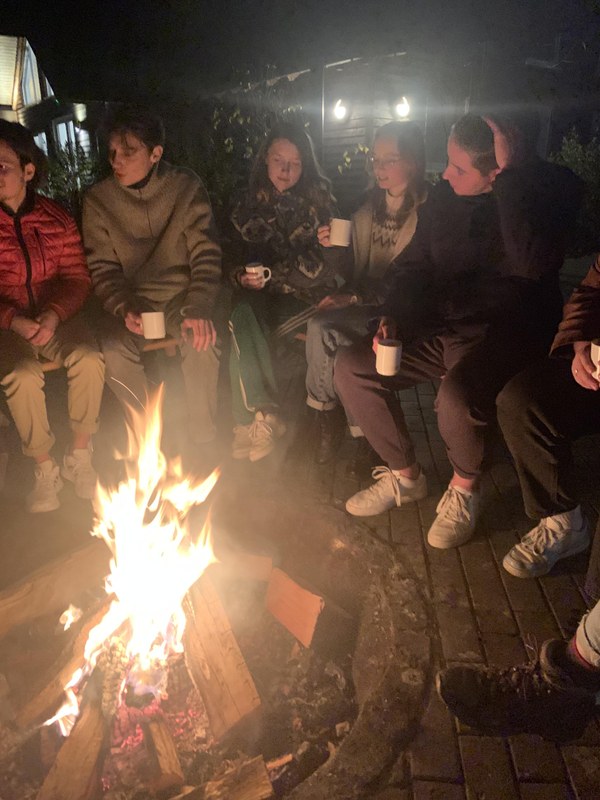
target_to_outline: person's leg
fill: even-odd
[[[584,590],[589,602],[594,603],[600,601],[600,519],[599,519],[592,542],[592,546],[585,581]]]
[[[405,349],[399,373],[392,378],[382,378],[375,370],[375,356],[369,344],[356,345],[338,350],[334,371],[334,385],[347,414],[359,425],[371,445],[387,466],[374,470],[376,484],[350,498],[345,507],[353,515],[366,516],[380,513],[402,503],[424,497],[427,491],[425,479],[417,463],[411,438],[406,425],[397,391],[441,375],[443,370],[441,343],[435,339]]]
[[[202,444],[214,441],[216,434],[217,396],[217,389],[219,370],[220,346],[210,347],[205,351],[198,352],[187,342],[183,342],[180,347],[182,372],[186,393],[189,422],[189,437],[196,444]]]
[[[122,319],[105,313],[104,312],[97,323],[97,334],[105,364],[105,379],[108,386],[113,392],[126,411],[131,408],[138,412],[145,407],[148,391],[148,385],[141,357],[144,341],[143,337],[131,333],[126,327]]]
[[[64,458],[62,470],[63,477],[73,482],[76,494],[83,499],[91,499],[95,492],[97,476],[92,464],[91,453],[91,438],[98,429],[100,408],[104,384],[104,360],[91,331],[81,316],[77,316],[59,325],[54,336],[44,347],[40,348],[40,353],[46,357],[59,360],[66,368],[68,383],[68,410],[70,425],[72,432],[72,444]]]
[[[14,422],[21,440],[23,453],[36,461],[34,489],[26,496],[26,504],[29,512],[36,513],[54,510],[59,507],[58,493],[62,487],[58,467],[50,455],[55,439],[49,427],[44,390],[44,375],[37,357],[35,348],[20,336],[10,331],[0,331],[0,384],[4,393],[7,406]]]
[[[569,360],[548,358],[529,367],[510,381],[498,396],[498,419],[515,464],[521,487],[527,516],[540,522],[507,555],[503,562],[505,569],[517,577],[536,577],[547,573],[558,560],[585,550],[589,544],[589,532],[576,498],[576,488],[573,484],[572,442],[580,436],[600,430],[600,396],[578,385],[572,377]]]

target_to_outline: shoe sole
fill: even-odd
[[[260,460],[265,457],[271,454],[275,448],[274,443],[271,447],[260,451],[258,453],[250,451],[249,458],[250,462],[255,462]]]
[[[562,554],[557,558],[551,562],[537,568],[529,569],[521,569],[509,560],[509,555],[505,556],[502,563],[503,567],[507,572],[515,577],[523,579],[541,577],[549,573],[558,561],[577,555],[588,549],[590,543],[588,538],[586,543],[575,548],[567,553]]]
[[[445,540],[441,538],[435,537],[428,534],[427,541],[430,546],[437,549],[452,549],[463,545],[472,539],[475,534],[475,529],[459,539],[455,538],[453,541]]]

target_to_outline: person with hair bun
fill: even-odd
[[[46,156],[35,144],[32,133],[19,124],[0,120],[0,386],[22,442],[23,453],[35,460],[35,486],[25,499],[28,510],[34,513],[56,510],[60,505],[58,494],[63,485],[61,476],[72,482],[79,498],[92,499],[97,478],[91,459],[91,437],[96,432],[104,382],[104,363],[98,348],[86,325],[76,317],[91,291],[91,281],[77,227],[67,212],[55,202],[36,193],[47,172]],[[68,380],[68,407],[72,441],[60,469],[50,453],[55,441],[49,426],[40,356],[61,362],[66,369]]]
[[[516,144],[518,137],[514,129],[492,119],[467,114],[452,127],[447,147],[448,163],[442,178],[420,210],[415,236],[393,264],[393,278],[372,343],[339,349],[335,367],[335,387],[349,417],[359,426],[385,465],[374,469],[375,484],[351,497],[345,506],[352,515],[370,516],[427,496],[426,476],[419,467],[397,391],[434,379],[440,381],[436,402],[439,429],[453,469],[453,476],[437,508],[437,515],[427,535],[432,547],[447,548],[463,544],[474,534],[479,508],[478,483],[481,471],[486,427],[495,414],[495,397],[509,379],[546,352],[561,318],[562,301],[558,278],[582,194],[582,182],[567,169],[546,163]],[[404,344],[399,372],[391,378],[376,373],[374,351],[381,339],[400,338]]]
[[[377,316],[378,308],[385,295],[385,287],[391,273],[390,265],[405,249],[414,235],[419,208],[426,199],[428,186],[425,180],[425,148],[422,132],[414,122],[389,122],[377,130],[367,162],[373,182],[365,201],[352,216],[351,247],[347,250],[349,283],[337,294],[321,302],[318,314],[308,321],[306,352],[308,366],[306,381],[307,405],[316,411],[319,425],[319,442],[316,454],[317,463],[326,463],[334,456],[338,430],[339,402],[333,384],[334,362],[338,347],[358,342],[365,337],[369,320]],[[330,227],[328,223],[318,229],[319,242],[325,247],[330,247]],[[363,436],[361,431],[351,423],[350,428],[353,437]]]

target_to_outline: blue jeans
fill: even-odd
[[[319,411],[333,410],[339,403],[333,381],[334,363],[338,348],[363,341],[367,336],[367,327],[369,320],[377,316],[378,307],[373,305],[354,305],[339,309],[323,310],[309,320],[307,329],[306,354],[308,367],[306,379],[307,403],[310,407]]]

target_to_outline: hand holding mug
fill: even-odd
[[[376,354],[379,341],[386,339],[396,339],[397,333],[397,327],[395,321],[389,317],[381,317],[378,328],[373,338],[372,345],[373,352]]]
[[[245,270],[239,277],[239,281],[242,287],[251,290],[261,290],[270,279],[272,274],[270,269],[265,267],[260,262],[252,262],[246,265]]]
[[[329,224],[318,226],[317,233],[317,238],[321,246],[328,248],[332,246],[330,239],[331,227]]]
[[[141,314],[132,311],[128,311],[124,318],[125,325],[129,331],[133,333],[141,336],[143,335],[143,331]]]
[[[574,342],[573,348],[575,353],[572,361],[571,370],[574,378],[577,383],[584,388],[589,390],[596,391],[600,388],[600,382],[597,376],[597,372],[598,364],[593,362],[591,350],[593,346],[596,355],[600,360],[600,349],[596,343],[584,342]]]

